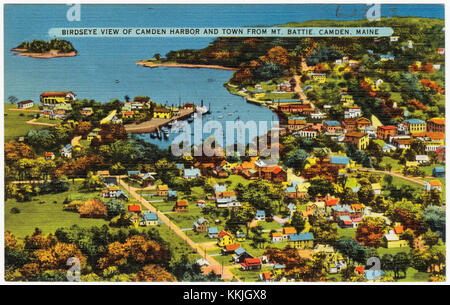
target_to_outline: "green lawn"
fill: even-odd
[[[352,240],[355,236],[356,228],[348,228],[344,229],[339,227],[337,227],[337,230],[338,238],[344,237],[347,238],[352,238]]]
[[[409,246],[408,247],[396,248],[387,248],[381,247],[377,248],[377,252],[381,255],[388,254],[394,255],[398,253],[403,252],[408,254],[410,251],[411,250]]]
[[[5,137],[5,141],[12,141],[21,136],[25,136],[30,129],[41,129],[46,127],[42,126],[26,124],[26,121],[31,120],[36,113],[32,112],[20,111],[13,111],[8,109],[16,109],[17,107],[16,105],[6,104],[5,103],[4,108],[5,117],[4,115],[4,124],[5,128],[4,131]],[[37,110],[39,106],[35,106],[29,109]]]
[[[229,270],[241,280],[245,282],[253,282],[258,281],[259,277],[259,274],[266,271],[271,271],[272,267],[265,266],[260,270],[248,271],[244,271],[239,268],[233,268]]]
[[[215,180],[219,183],[225,183],[226,181],[230,181],[231,183],[229,189],[234,189],[238,183],[240,183],[245,186],[249,184],[251,181],[246,179],[241,176],[237,175],[231,175],[227,178],[223,179],[217,179]]]
[[[383,156],[381,164],[390,164],[392,166],[391,170],[393,171],[402,170],[403,166],[404,165],[399,164],[398,161],[388,156]]]
[[[18,202],[14,199],[8,199],[5,203],[5,230],[9,230],[15,235],[19,237],[24,237],[32,233],[36,227],[42,230],[44,234],[53,233],[57,228],[64,227],[69,227],[76,224],[81,227],[101,226],[109,222],[102,219],[94,219],[80,218],[78,213],[63,211],[63,202],[69,194],[75,194],[87,199],[95,196],[99,192],[91,193],[83,193],[78,191],[80,184],[76,183],[74,184],[70,183],[70,187],[69,191],[63,193],[42,195],[35,197],[29,202]],[[16,214],[10,213],[13,207],[19,208],[20,213]]]

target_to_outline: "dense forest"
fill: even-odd
[[[65,40],[57,39],[53,39],[47,42],[43,40],[34,40],[30,42],[25,41],[18,45],[15,49],[26,49],[27,52],[40,53],[45,53],[51,50],[55,50],[59,51],[63,53],[76,52],[76,50],[70,42]]]

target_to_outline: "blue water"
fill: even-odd
[[[9,50],[21,42],[36,39],[51,39],[47,33],[51,27],[217,27],[224,26],[233,27],[263,24],[270,25],[315,19],[339,19],[344,20],[361,19],[365,5],[341,5],[338,11],[344,17],[336,17],[338,5],[151,5],[81,5],[81,22],[70,22],[66,20],[67,5],[6,5],[4,10],[5,100],[12,95],[20,100],[25,99],[39,100],[39,95],[44,91],[71,90],[81,99],[85,98],[105,102],[115,98],[123,99],[125,95],[132,97],[145,94],[160,103],[177,104],[181,101],[199,103],[202,98],[207,106],[210,102],[213,111],[227,107],[226,113],[234,113],[231,117],[225,115],[223,121],[239,115],[241,120],[270,121],[274,119],[273,113],[265,108],[246,103],[239,97],[229,94],[222,84],[231,77],[232,72],[208,69],[161,68],[151,69],[135,65],[136,61],[152,57],[156,53],[165,54],[172,50],[204,47],[214,39],[207,38],[69,38],[78,52],[78,56],[69,58],[37,59],[15,56]],[[394,13],[398,16],[414,16],[444,18],[443,5],[387,5],[382,5],[382,17]],[[216,82],[207,82],[212,78]],[[167,146],[166,142],[160,146]]]

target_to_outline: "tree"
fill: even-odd
[[[136,283],[137,282],[173,282],[175,281],[174,277],[163,268],[161,266],[155,265],[147,265],[142,268],[142,270],[138,272],[135,278]]]
[[[88,190],[95,190],[100,187],[103,187],[103,179],[101,176],[95,175],[94,176],[93,172],[89,172],[86,178],[83,182],[83,187]]]
[[[328,219],[321,217],[316,217],[312,216],[309,221],[311,225],[310,232],[313,233],[315,241],[322,244],[329,244],[334,245],[338,237],[337,228],[337,224],[332,221]]]
[[[252,234],[252,239],[255,245],[259,247],[264,246],[264,243],[268,241],[265,239],[267,238],[263,237],[263,230],[262,226],[258,225],[258,226],[252,228],[251,231],[253,235]]]
[[[310,186],[308,189],[308,195],[309,195],[313,198],[320,194],[320,195],[324,196],[328,194],[332,195],[335,193],[335,189],[332,183],[327,180],[322,178],[317,178],[319,179],[312,179],[310,182]]]
[[[381,259],[381,269],[385,271],[386,273],[394,270],[394,258],[391,254],[387,253],[383,255]]]
[[[359,201],[365,203],[369,203],[373,201],[375,196],[372,188],[371,184],[367,184],[361,186],[357,193]]]
[[[432,231],[436,232],[440,235],[441,239],[445,240],[446,236],[445,217],[445,211],[443,208],[436,206],[428,206],[424,211],[423,213],[423,217],[425,222]]]
[[[271,62],[281,66],[286,67],[289,65],[289,56],[288,52],[282,47],[280,46],[276,46],[267,51],[269,52],[265,55],[260,58],[264,63]]]
[[[368,247],[378,247],[381,239],[385,235],[386,224],[384,219],[380,217],[365,217],[358,225],[355,235],[355,241],[359,242]]]
[[[284,164],[289,167],[293,168],[298,171],[302,170],[305,164],[305,161],[308,156],[307,152],[305,150],[301,149],[296,149],[287,153],[284,160]]]
[[[406,271],[410,265],[410,259],[406,253],[402,252],[396,254],[393,258],[394,268],[394,275],[395,279],[400,277],[399,273],[403,271],[404,276],[402,277],[406,277]]]
[[[291,219],[290,225],[294,227],[299,234],[305,227],[305,224],[306,222],[300,211],[295,211]]]
[[[84,122],[80,122],[77,126],[75,130],[75,133],[84,137],[89,133],[92,128],[91,122],[87,122],[88,121]]]
[[[85,202],[78,210],[80,217],[93,218],[106,218],[107,214],[107,208],[99,199],[95,198],[94,199],[90,199]]]
[[[9,95],[8,100],[11,104],[16,104],[18,100],[18,98],[14,96],[10,96]]]
[[[284,70],[279,64],[272,62],[267,62],[262,65],[262,66],[255,69],[254,74],[255,78],[259,79],[257,80],[265,81],[274,79],[279,78],[285,75],[285,71]]]
[[[116,199],[111,199],[113,200],[108,200],[105,204],[105,205],[107,209],[107,218],[110,219],[111,219],[125,211],[125,209],[121,201]]]

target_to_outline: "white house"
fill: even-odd
[[[29,108],[34,106],[34,102],[31,100],[23,100],[25,101],[21,101],[17,103],[17,105],[18,109],[22,109]]]
[[[351,107],[344,111],[344,118],[347,119],[356,118],[361,117],[362,114],[361,109],[360,107]]]
[[[425,163],[429,162],[429,158],[428,155],[416,155],[416,161],[419,163]]]
[[[323,119],[325,116],[325,114],[319,111],[315,112],[310,114],[310,115],[312,119]]]
[[[300,136],[300,137],[311,138],[315,138],[317,135],[317,130],[310,128],[306,128],[308,129],[304,129],[297,132]]]
[[[436,189],[437,190],[440,192],[442,191],[442,185],[440,181],[438,180],[429,180],[431,181],[427,181],[425,185],[425,190],[427,191],[431,191]]]

